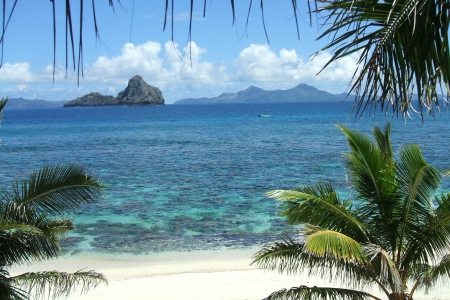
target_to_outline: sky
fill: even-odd
[[[160,88],[167,104],[186,98],[215,97],[223,93],[234,93],[253,85],[267,90],[288,89],[304,83],[335,94],[347,92],[358,60],[357,54],[344,58],[330,65],[317,75],[333,54],[329,51],[323,51],[314,56],[330,39],[315,40],[323,31],[323,16],[313,14],[311,24],[306,1],[299,8],[299,23],[300,39],[298,38],[291,0],[264,0],[264,11],[268,40],[265,34],[261,16],[260,1],[253,1],[248,24],[246,24],[250,0],[236,1],[236,18],[233,22],[230,0],[207,0],[206,14],[203,18],[203,1],[195,0],[193,11],[192,34],[189,39],[189,1],[175,0],[173,21],[169,13],[167,27],[163,30],[165,6],[165,0],[114,0],[114,8],[108,7],[108,0],[95,0],[96,18],[99,31],[98,39],[95,34],[91,1],[84,1],[83,24],[83,58],[81,63],[83,71],[78,84],[77,61],[73,65],[71,49],[69,45],[69,64],[66,70],[65,11],[65,1],[56,1],[56,55],[54,56],[52,5],[50,1],[29,1],[19,0],[4,37],[3,62],[0,71],[0,92],[2,97],[51,100],[71,100],[91,92],[115,96],[126,87],[128,80],[138,74],[149,84]],[[78,51],[80,4],[79,0],[71,0],[75,43],[75,56],[78,61]],[[56,69],[52,68],[55,57]],[[174,29],[172,38],[172,20]]]

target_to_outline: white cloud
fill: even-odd
[[[180,51],[177,43],[168,42],[163,45],[157,42],[150,41],[140,45],[128,43],[123,46],[119,55],[112,57],[100,56],[94,63],[84,65],[84,77],[80,79],[80,87],[76,86],[77,74],[71,73],[66,79],[64,67],[59,64],[55,71],[55,83],[53,83],[53,66],[49,65],[39,71],[33,71],[29,63],[23,62],[11,64],[6,62],[0,70],[0,92],[13,97],[28,97],[52,100],[70,100],[92,91],[113,95],[124,89],[129,79],[135,75],[141,75],[149,84],[159,87],[162,91],[167,103],[189,97],[214,97],[223,92],[236,92],[253,84],[268,90],[290,88],[300,83],[307,83],[334,93],[344,92],[355,70],[358,54],[354,54],[331,64],[317,76],[316,75],[331,57],[331,53],[323,52],[310,61],[306,62],[300,58],[295,50],[282,49],[277,53],[267,45],[259,45],[253,44],[243,50],[232,63],[207,61],[204,58],[208,51],[193,42]]]
[[[0,72],[0,82],[10,82],[14,83],[21,82],[29,82],[33,81],[34,74],[30,70],[31,67],[29,63],[25,62],[18,63],[13,63],[15,64],[6,63],[1,67]]]
[[[318,73],[329,60],[332,56],[327,52],[322,52],[308,62],[304,62],[297,54],[295,50],[291,50],[281,49],[278,54],[271,50],[268,45],[262,45],[252,44],[241,52],[238,57],[233,63],[235,76],[240,80],[263,82],[299,82],[330,81],[350,81],[356,66],[358,55],[355,54],[331,64],[319,74]]]

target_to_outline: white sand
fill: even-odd
[[[22,266],[10,270],[13,275],[29,271],[57,270],[59,271],[74,272],[81,269],[92,270],[103,273],[108,279],[109,284],[100,286],[86,294],[72,294],[68,299],[117,300],[121,299],[196,300],[227,300],[262,299],[274,291],[284,288],[302,285],[313,286],[329,286],[331,284],[319,278],[310,278],[304,275],[291,276],[281,275],[275,272],[261,270],[249,265],[255,250],[229,250],[204,252],[157,254],[144,256],[128,257],[64,257],[57,260],[44,262],[28,266]],[[416,294],[414,300],[438,300],[450,299],[450,285],[448,284],[430,295]],[[383,295],[375,291],[384,300]]]

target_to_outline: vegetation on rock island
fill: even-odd
[[[281,201],[282,214],[290,224],[298,227],[298,234],[265,246],[255,254],[253,263],[263,268],[289,274],[307,272],[340,283],[344,287],[309,287],[304,285],[274,292],[265,299],[370,299],[411,300],[417,290],[430,291],[444,281],[448,282],[450,275],[450,192],[436,195],[441,179],[450,173],[442,173],[425,161],[418,146],[414,144],[405,144],[397,154],[393,153],[390,138],[390,123],[384,130],[375,126],[372,131],[375,141],[364,134],[341,126],[337,126],[346,136],[350,150],[345,156],[351,190],[349,198],[342,201],[330,183],[319,183],[314,186],[305,186],[292,190],[275,190],[268,192],[267,196]],[[385,297],[381,298],[367,291],[377,287]]]

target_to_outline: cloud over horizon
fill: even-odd
[[[128,42],[123,46],[119,55],[111,57],[101,56],[93,63],[84,65],[84,77],[80,79],[80,87],[77,86],[77,74],[69,74],[66,79],[66,71],[62,65],[58,64],[55,71],[55,83],[53,83],[53,65],[48,65],[43,69],[35,71],[28,62],[5,63],[0,70],[0,87],[4,95],[8,93],[12,97],[28,97],[33,95],[34,98],[52,100],[69,100],[95,90],[107,94],[114,94],[124,89],[129,79],[139,73],[149,84],[160,87],[167,103],[189,97],[212,97],[224,92],[236,92],[253,84],[266,89],[285,89],[301,83],[313,84],[319,83],[342,87],[349,83],[355,70],[358,54],[351,55],[332,64],[316,76],[331,57],[330,53],[322,52],[313,59],[306,62],[299,57],[294,49],[288,50],[283,48],[277,53],[271,49],[269,45],[252,44],[241,51],[236,59],[231,63],[207,61],[203,58],[209,51],[192,42],[180,51],[178,43],[166,42],[164,46],[157,42],[149,41],[138,46]],[[333,93],[343,92],[346,90],[338,90]]]

